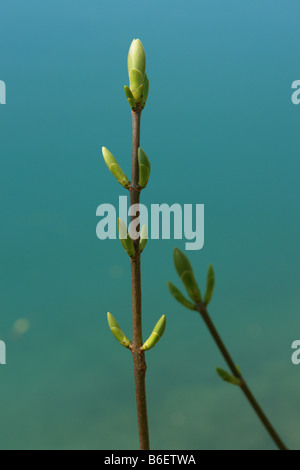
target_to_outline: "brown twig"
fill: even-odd
[[[250,390],[238,368],[237,368],[219,334],[214,325],[210,317],[206,308],[205,304],[197,304],[197,310],[201,315],[204,321],[224,358],[234,376],[240,379],[241,383],[240,387],[256,413],[269,434],[279,449],[280,450],[289,450],[285,445],[272,425]]]
[[[137,241],[133,239],[136,255],[131,261],[132,298],[133,334],[133,340],[131,349],[133,357],[136,397],[138,423],[140,446],[140,450],[149,450],[150,446],[149,441],[149,436],[147,410],[145,381],[146,369],[145,354],[140,349],[143,344],[142,333],[141,276],[140,240],[138,237]],[[140,134],[141,108],[136,111],[132,111],[132,175],[130,196],[131,206],[140,204],[140,192],[138,184],[139,180],[138,149],[140,145]],[[138,215],[131,217],[131,223]],[[137,226],[137,231],[140,229]]]

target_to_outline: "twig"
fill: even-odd
[[[133,357],[136,397],[138,423],[140,446],[140,450],[149,450],[150,446],[149,441],[149,436],[147,410],[145,381],[146,369],[146,364],[144,351],[139,350],[143,346],[142,331],[141,278],[140,237],[136,240],[133,239],[136,256],[131,259],[132,298],[133,339],[131,349]],[[138,185],[139,179],[138,149],[140,145],[140,133],[141,109],[132,112],[132,177],[130,194],[131,206],[140,204],[140,193]],[[135,220],[136,216],[131,216],[131,221]]]
[[[241,373],[236,366],[225,345],[222,340],[211,319],[206,308],[205,304],[197,304],[197,310],[200,314],[209,330],[219,349],[229,367],[231,371],[235,377],[241,380],[240,387],[264,426],[271,437],[277,446],[281,450],[288,450],[282,440],[277,433],[267,417],[250,390]]]

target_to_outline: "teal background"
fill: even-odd
[[[291,341],[300,338],[299,253],[300,219],[299,191],[300,108],[291,104],[291,83],[300,77],[298,54],[300,5],[298,1],[257,0],[171,1],[158,2],[79,0],[25,1],[2,0],[0,6],[0,78],[7,84],[7,106],[0,106],[0,186],[1,190],[0,275],[0,333],[7,346],[7,366],[0,366],[0,449],[133,449],[138,447],[131,355],[117,344],[106,326],[106,311],[111,310],[127,333],[131,335],[131,304],[129,262],[118,241],[101,241],[96,238],[96,207],[103,202],[117,204],[119,195],[125,194],[107,170],[99,152],[103,144],[115,154],[126,171],[130,173],[131,118],[122,87],[128,83],[126,61],[130,40],[139,36],[146,50],[150,92],[142,123],[142,145],[152,162],[152,176],[142,199],[144,203],[205,203],[205,247],[200,252],[189,252],[198,278],[203,287],[208,263],[214,263],[217,278],[216,291],[209,311],[261,404],[290,447],[300,448],[299,376],[300,368],[291,364]],[[174,302],[166,288],[167,278],[180,286],[172,264],[172,247],[184,248],[184,241],[150,241],[143,257],[144,335],[148,334],[161,314],[166,313],[169,322],[164,339],[148,356],[147,386],[152,449],[274,449],[273,444],[239,391],[220,381],[213,369],[225,365],[200,318]],[[17,318],[27,318],[32,328],[18,339],[11,329]]]

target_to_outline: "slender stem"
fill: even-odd
[[[240,387],[256,413],[269,434],[277,446],[281,450],[288,450],[288,449],[283,442],[258,403],[235,364],[227,349],[214,325],[204,304],[201,305],[197,305],[197,310],[201,315],[205,323],[213,337],[218,347],[229,367],[234,376],[240,379],[241,383]]]
[[[140,446],[140,450],[150,450],[149,438],[145,381],[146,369],[145,354],[139,350],[143,344],[142,333],[142,318],[141,295],[141,269],[140,250],[139,246],[140,240],[133,240],[136,254],[135,258],[131,258],[132,299],[133,331],[133,341],[131,350],[133,357],[136,397],[138,423]],[[136,111],[132,111],[133,136],[132,137],[133,144],[132,155],[132,177],[130,195],[131,206],[140,204],[140,191],[138,186],[139,178],[138,153],[138,149],[140,145],[140,132],[141,110]],[[137,217],[132,215],[131,222]]]

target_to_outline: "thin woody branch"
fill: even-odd
[[[142,304],[141,279],[140,237],[133,241],[136,254],[135,258],[131,258],[132,301],[132,312],[133,332],[132,353],[133,357],[136,397],[138,423],[140,444],[140,450],[148,450],[150,447],[149,438],[145,381],[146,369],[145,353],[140,350],[143,344],[142,331]],[[139,175],[138,150],[140,146],[140,135],[141,111],[136,112],[132,111],[132,189],[138,189]],[[140,191],[131,190],[130,193],[131,206],[140,204]],[[136,216],[132,216],[131,221],[135,220]],[[139,231],[139,226],[136,230]]]
[[[120,344],[131,351],[133,359],[136,395],[137,412],[140,446],[140,450],[150,450],[147,410],[145,377],[147,368],[145,358],[145,351],[153,348],[162,336],[166,325],[166,316],[161,317],[147,341],[143,345],[142,328],[142,303],[141,280],[141,254],[146,247],[148,236],[145,225],[140,231],[139,216],[139,210],[141,190],[147,186],[150,174],[150,163],[146,154],[140,147],[140,137],[141,115],[147,100],[149,88],[149,81],[145,72],[146,64],[146,58],[144,48],[139,40],[134,40],[131,45],[128,56],[128,66],[130,87],[124,86],[125,94],[132,111],[132,177],[130,182],[115,158],[106,148],[102,149],[104,159],[106,164],[119,183],[130,192],[130,202],[137,210],[131,216],[131,233],[128,233],[127,225],[122,220],[118,218],[118,228],[121,244],[130,258],[131,269],[133,338],[132,343],[127,337],[114,317],[108,312],[108,322],[112,333]]]
[[[255,398],[244,379],[240,371],[235,364],[210,317],[206,308],[204,304],[197,306],[197,309],[204,321],[226,362],[234,376],[241,380],[240,387],[247,399],[261,421],[267,431],[277,446],[279,450],[288,450],[288,449],[267,417]]]
[[[189,296],[191,301],[186,298],[172,283],[168,282],[168,287],[173,297],[186,308],[198,311],[202,317],[216,344],[233,375],[232,377],[228,372],[221,369],[216,369],[221,378],[227,382],[240,387],[270,436],[280,450],[288,450],[286,446],[269,420],[255,398],[245,381],[239,368],[234,362],[207,311],[207,306],[212,298],[215,282],[214,270],[211,264],[208,269],[206,289],[205,295],[203,300],[190,262],[186,255],[176,247],[174,250],[174,264],[178,274],[182,281]]]

